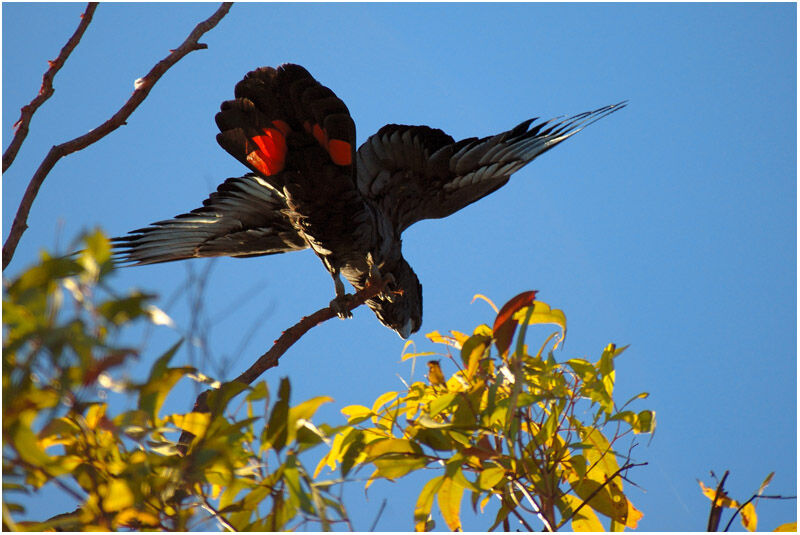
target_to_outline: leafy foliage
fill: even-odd
[[[367,488],[377,479],[396,480],[425,469],[431,476],[419,491],[412,523],[420,531],[434,528],[431,512],[435,503],[450,530],[461,529],[464,497],[474,511],[485,511],[491,501],[498,505],[490,530],[501,526],[508,531],[512,520],[527,528],[590,530],[635,528],[643,514],[633,506],[623,484],[635,463],[630,455],[638,435],[654,431],[655,415],[651,410],[635,410],[630,406],[648,395],[642,392],[621,405],[615,401],[616,360],[626,350],[610,343],[594,362],[577,357],[558,362],[553,353],[566,335],[565,313],[535,299],[535,292],[522,292],[499,310],[492,326],[480,325],[469,335],[455,331],[427,335],[458,370],[447,377],[441,359],[428,361],[428,383],[414,382],[400,392],[386,392],[370,404],[342,408],[348,422],[336,427],[311,422],[320,406],[333,400],[321,395],[292,406],[290,381],[284,377],[272,397],[266,384],[218,383],[190,367],[170,365],[182,342],[178,341],[157,358],[144,381],[132,381],[125,373],[141,350],[119,342],[137,324],[172,325],[171,318],[150,303],[152,296],[134,290],[120,296],[107,284],[113,270],[109,241],[99,231],[86,236],[81,253],[59,259],[43,253],[40,261],[12,281],[3,281],[3,528],[9,530],[206,530],[212,523],[225,530],[277,531],[306,528],[329,530],[341,523],[352,530],[345,506],[335,492],[359,469],[371,467]],[[20,521],[26,513],[21,495],[47,488],[70,497],[76,509],[42,521]],[[186,379],[207,385],[206,412],[165,413],[167,396],[186,386]],[[736,508],[746,529],[756,529],[755,501],[762,498],[770,476],[750,500],[740,503],[700,484],[718,518],[723,507]],[[558,325],[534,354],[526,344],[529,325]],[[313,475],[302,462],[315,447],[324,451]],[[325,466],[342,475],[328,480],[319,476]],[[181,431],[194,436],[188,444],[177,445]],[[443,354],[405,353],[404,360]],[[632,440],[627,449],[621,447],[625,436]]]
[[[625,410],[632,401],[648,397],[646,393],[639,394],[620,407],[614,402],[615,360],[625,349],[609,344],[595,363],[575,358],[559,364],[547,349],[554,339],[557,347],[567,329],[564,313],[534,299],[536,292],[526,292],[515,297],[499,310],[493,327],[479,325],[470,336],[453,330],[447,337],[435,331],[427,338],[448,348],[447,355],[459,370],[443,382],[438,361],[429,362],[429,384],[414,382],[403,392],[386,392],[370,406],[349,406],[342,410],[349,424],[335,436],[332,448],[317,467],[317,474],[326,466],[347,475],[354,468],[370,465],[374,468],[366,486],[378,478],[394,480],[424,468],[436,473],[420,491],[414,514],[415,528],[419,531],[432,529],[431,511],[435,501],[449,529],[460,530],[462,497],[468,493],[473,510],[483,510],[493,497],[501,504],[490,530],[515,518],[531,531],[530,519],[536,519],[548,529],[559,529],[569,523],[574,530],[603,530],[599,515],[609,519],[612,529],[635,528],[642,515],[623,492],[623,479],[635,463],[618,449],[620,440],[628,434],[652,433],[656,417],[650,410]],[[561,338],[551,335],[534,355],[525,346],[527,326],[549,322],[561,326]],[[427,356],[432,353],[410,353],[405,359]]]
[[[161,414],[165,398],[182,378],[195,377],[193,368],[169,366],[180,341],[156,360],[146,381],[139,383],[113,377],[139,350],[113,343],[124,328],[145,319],[157,324],[169,323],[165,314],[149,304],[150,296],[135,292],[117,297],[106,290],[106,277],[112,272],[109,241],[97,231],[85,239],[85,249],[75,257],[53,258],[43,254],[41,261],[5,286],[3,358],[3,526],[7,529],[115,530],[124,528],[186,531],[213,520],[229,529],[278,531],[317,521],[324,527],[347,519],[343,505],[330,492],[333,482],[312,480],[297,455],[322,441],[323,432],[309,422],[316,409],[331,398],[319,397],[291,407],[289,380],[283,380],[271,409],[266,383],[250,388],[238,383],[217,384],[209,399],[210,413]],[[74,499],[77,509],[40,522],[16,522],[13,517],[25,510],[13,497],[19,493],[39,489],[50,483]],[[112,414],[115,404],[108,401],[112,391],[136,398],[135,408]],[[246,418],[227,414],[232,399],[245,390]],[[184,429],[196,435],[185,456],[177,454],[176,437]]]

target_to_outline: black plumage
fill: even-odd
[[[337,297],[344,295],[341,274],[358,290],[364,288],[371,276],[392,276],[386,291],[367,303],[381,321],[405,338],[420,328],[422,320],[422,289],[416,274],[402,256],[401,232],[419,220],[445,217],[502,187],[517,170],[593,122],[626,106],[623,102],[561,120],[539,122],[532,118],[499,135],[456,141],[442,131],[425,126],[385,125],[355,151],[355,126],[345,104],[329,89],[318,83],[302,66],[287,64],[274,69],[266,67],[250,72],[235,88],[235,99],[223,103],[216,117],[219,144],[252,171],[243,177],[229,178],[196,210],[113,239],[118,260],[136,265],[210,256],[251,257],[311,248],[334,278]]]

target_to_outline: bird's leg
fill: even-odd
[[[345,292],[344,284],[342,282],[338,271],[332,274],[334,281],[336,296],[330,303],[330,307],[334,310],[340,319],[345,319],[352,318],[352,314],[349,309],[348,306],[350,302],[350,297]]]
[[[395,296],[388,288],[389,285],[395,282],[395,278],[392,273],[387,273],[384,278],[381,274],[378,265],[375,263],[371,253],[367,253],[367,261],[369,268],[369,274],[366,282],[367,286],[375,284],[385,284],[385,290],[379,295],[383,298],[390,302],[394,302]]]

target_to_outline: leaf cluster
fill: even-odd
[[[250,389],[240,383],[219,384],[198,374],[193,368],[169,366],[180,345],[179,341],[156,360],[146,380],[137,383],[123,377],[126,362],[140,354],[137,349],[116,343],[122,331],[146,320],[156,324],[170,324],[169,317],[149,303],[152,297],[135,291],[115,296],[105,280],[113,272],[110,244],[100,231],[85,237],[83,251],[70,257],[56,258],[43,254],[40,262],[4,285],[3,310],[3,525],[5,529],[52,530],[182,530],[202,528],[212,521],[225,529],[278,531],[317,521],[322,527],[349,520],[340,500],[330,492],[336,482],[312,480],[297,455],[322,441],[325,433],[309,421],[319,406],[331,399],[321,396],[291,407],[289,381],[284,379],[271,406],[267,386],[263,382]],[[41,521],[16,521],[26,511],[17,498],[47,486],[68,496],[75,504],[75,510]],[[209,413],[162,414],[166,397],[184,377],[210,384],[214,389],[208,397]],[[196,435],[185,455],[178,454],[177,437],[184,429]],[[114,396],[134,400],[134,408],[118,411]],[[235,410],[232,403],[238,394],[245,394]]]
[[[444,345],[457,371],[445,380],[438,361],[429,361],[429,382],[412,382],[404,392],[385,392],[370,406],[353,405],[342,409],[349,424],[335,436],[330,452],[319,463],[316,474],[326,467],[340,470],[344,478],[355,468],[372,466],[367,488],[378,478],[395,480],[416,471],[427,470],[433,474],[418,495],[414,517],[416,531],[430,530],[433,526],[431,512],[435,500],[449,530],[460,530],[462,497],[468,493],[473,511],[483,511],[493,498],[499,506],[490,530],[502,525],[508,530],[512,518],[530,531],[535,518],[548,530],[557,530],[569,524],[573,530],[604,530],[600,517],[608,519],[611,529],[635,528],[642,515],[625,495],[623,483],[630,468],[637,465],[617,448],[623,436],[653,432],[656,418],[652,410],[627,410],[631,402],[648,397],[644,392],[618,407],[614,399],[615,360],[626,349],[608,345],[595,363],[575,357],[559,364],[552,353],[567,331],[564,313],[534,299],[535,292],[526,292],[512,299],[498,313],[493,326],[479,325],[471,335],[453,331],[447,337],[436,332],[427,335],[432,342]],[[527,326],[551,322],[561,327],[561,336],[551,335],[536,353],[530,354],[525,343]],[[436,353],[408,353],[403,358],[414,359]]]

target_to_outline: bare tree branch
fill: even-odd
[[[336,312],[333,307],[329,306],[302,318],[299,322],[283,332],[270,349],[262,355],[245,371],[232,381],[238,382],[250,385],[263,373],[268,369],[278,366],[279,360],[284,353],[309,330],[319,324],[336,316]],[[371,283],[354,295],[348,294],[348,300],[344,308],[350,311],[362,305],[368,300],[376,296],[384,290],[387,280]],[[207,399],[210,390],[206,390],[197,397],[192,412],[208,413],[209,409]],[[184,455],[195,435],[187,431],[183,431],[178,442],[178,450]]]
[[[90,2],[81,16],[81,20],[74,33],[61,50],[57,58],[52,61],[48,61],[49,67],[43,76],[42,84],[39,93],[28,105],[22,107],[20,119],[15,124],[16,131],[14,137],[2,157],[2,171],[5,172],[13,162],[22,144],[28,133],[30,123],[36,111],[54,92],[53,81],[56,74],[64,64],[81,39],[92,19],[98,3]]]
[[[186,55],[195,50],[206,49],[207,45],[198,42],[201,36],[216,26],[229,10],[232,2],[224,2],[212,16],[197,25],[182,44],[157,64],[142,78],[136,81],[134,92],[126,103],[109,119],[91,131],[77,138],[52,147],[31,179],[19,206],[7,239],[2,248],[3,269],[5,269],[13,256],[21,236],[27,228],[27,217],[40,188],[47,175],[61,158],[74,152],[81,150],[94,143],[125,124],[126,120],[148,95],[151,89],[164,73]]]

